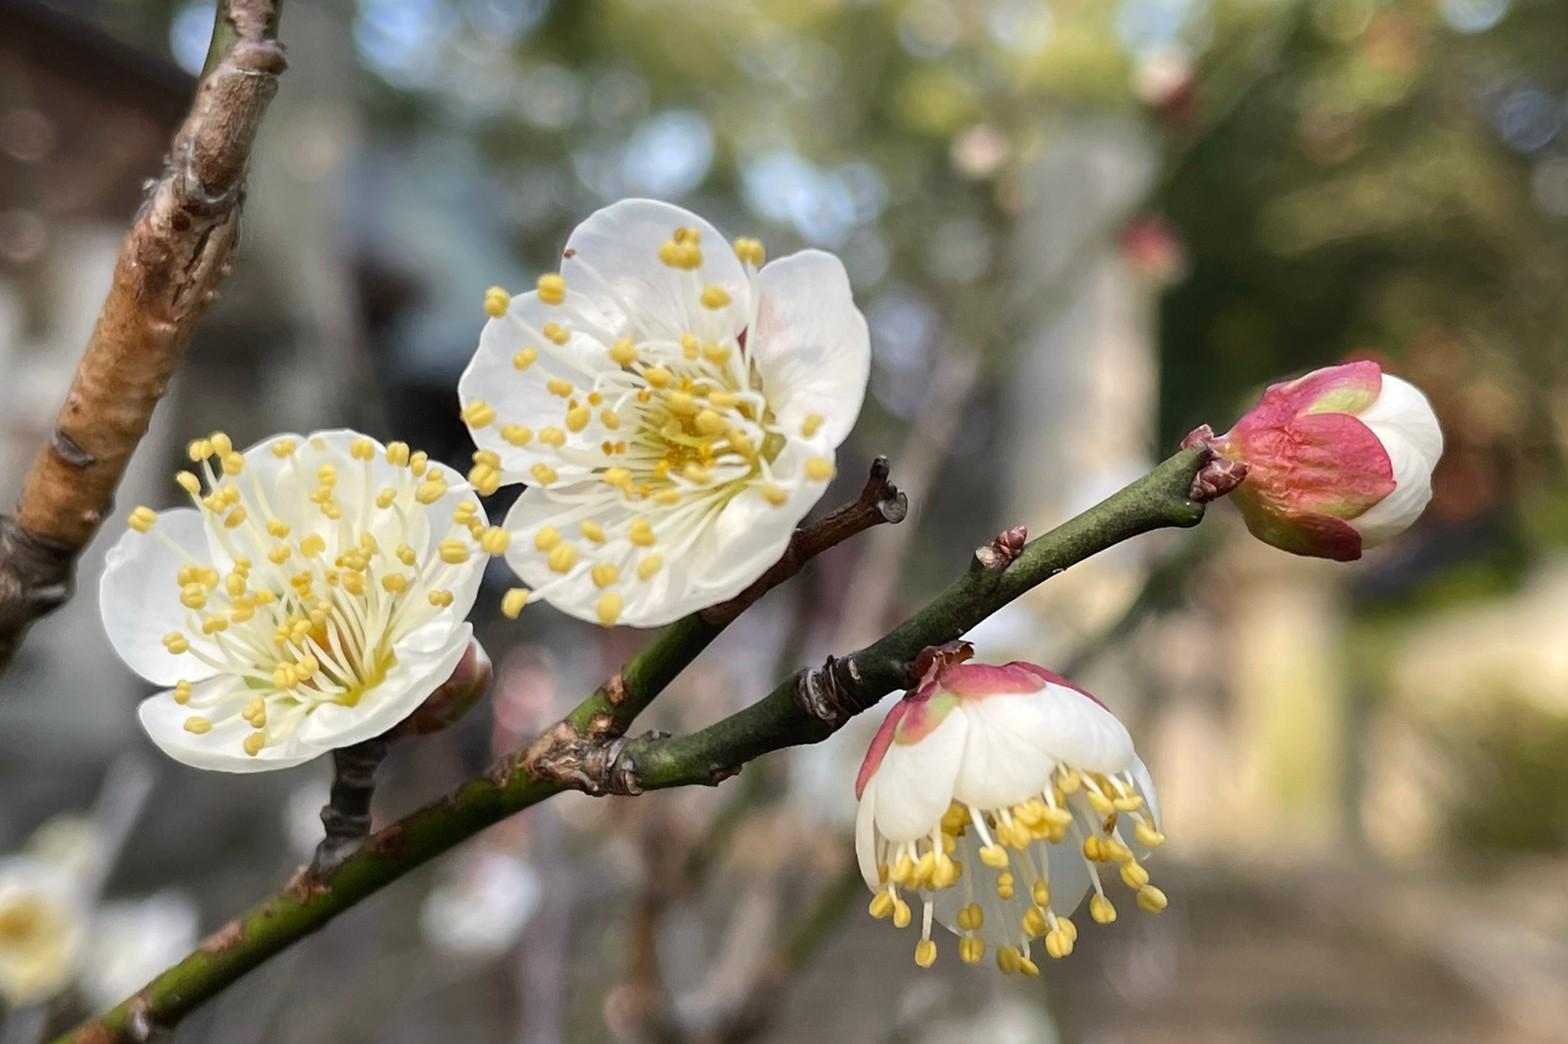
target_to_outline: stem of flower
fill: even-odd
[[[1013,530],[978,553],[967,572],[899,627],[864,649],[792,677],[753,706],[688,736],[623,739],[620,731],[718,632],[700,613],[667,628],[642,654],[529,749],[505,758],[485,775],[471,779],[442,799],[375,833],[325,880],[306,873],[204,941],[196,950],[119,1006],[58,1040],[55,1044],[102,1044],[126,1040],[127,1019],[134,1009],[168,1026],[282,949],[324,926],[338,914],[493,823],[567,789],[604,793],[718,782],[758,755],[790,745],[820,741],[882,696],[904,684],[910,665],[922,649],[954,640],[1009,601],[1094,553],[1156,528],[1195,526],[1204,516],[1204,503],[1191,497],[1195,477],[1212,457],[1204,447],[1186,448],[1105,501],[1018,549]],[[570,750],[569,762],[541,763],[539,750]]]
[[[316,850],[308,873],[317,880],[327,877],[350,855],[360,847],[369,835],[372,823],[371,806],[375,788],[375,773],[388,753],[389,741],[383,737],[376,737],[332,752],[334,775],[328,802],[320,813],[326,833]]]

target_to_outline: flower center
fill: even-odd
[[[20,946],[37,936],[47,920],[46,912],[41,901],[24,898],[12,901],[0,907],[0,943],[9,946]]]
[[[132,514],[131,528],[162,538],[183,560],[173,579],[186,612],[186,629],[167,634],[162,641],[171,654],[191,656],[218,674],[244,683],[193,688],[187,680],[176,683],[172,698],[196,712],[184,722],[186,730],[199,736],[237,715],[251,728],[241,745],[252,756],[290,734],[318,707],[329,704],[354,707],[374,691],[396,662],[395,645],[454,601],[449,585],[475,550],[498,555],[506,546],[505,531],[484,525],[471,499],[459,500],[447,535],[430,551],[428,508],[449,495],[445,480],[424,455],[395,442],[382,451],[367,437],[353,441],[346,461],[319,437],[300,447],[291,439],[275,440],[270,447],[280,471],[264,484],[222,432],[191,443],[188,455],[200,472],[182,471],[175,477],[202,513],[210,560],[199,560],[153,527],[156,516],[143,507]]]
[[[910,841],[877,840],[881,888],[870,903],[870,913],[876,918],[890,917],[898,928],[911,924],[912,910],[900,890],[920,893],[923,905],[922,934],[915,953],[916,963],[926,968],[936,960],[936,945],[930,934],[934,920],[949,926],[960,936],[959,955],[966,964],[981,961],[988,945],[995,948],[997,965],[1005,973],[1039,974],[1031,955],[1032,942],[1043,939],[1046,953],[1055,959],[1069,955],[1074,947],[1078,931],[1068,916],[1056,912],[1055,886],[1067,891],[1069,876],[1081,887],[1085,871],[1092,891],[1088,911],[1097,924],[1114,922],[1117,911],[1102,886],[1101,873],[1114,869],[1141,909],[1156,913],[1167,905],[1164,893],[1152,885],[1133,848],[1155,849],[1165,841],[1131,775],[1083,772],[1064,765],[1055,769],[1050,787],[1011,806],[982,809],[955,800],[929,835]],[[1064,878],[1053,887],[1053,873]],[[1076,905],[1077,895],[1063,898]]]

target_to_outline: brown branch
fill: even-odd
[[[286,63],[275,33],[279,0],[226,0],[214,35],[232,33],[233,41],[199,85],[191,110],[175,137],[163,175],[152,186],[120,250],[110,289],[51,433],[28,471],[13,517],[0,519],[0,670],[6,665],[29,624],[66,601],[75,560],[111,509],[117,485],[192,334],[228,272],[238,235],[246,165],[260,122]]]
[[[382,736],[332,751],[334,774],[328,802],[322,809],[320,815],[326,833],[318,845],[309,868],[310,875],[318,879],[325,878],[363,843],[370,833],[372,823],[371,806],[375,788],[375,773],[388,753],[389,741]]]

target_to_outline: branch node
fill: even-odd
[[[1235,489],[1247,476],[1250,467],[1244,462],[1225,458],[1218,453],[1213,444],[1215,436],[1211,426],[1204,424],[1196,428],[1183,439],[1181,445],[1182,449],[1198,449],[1202,455],[1202,464],[1193,478],[1189,494],[1190,499],[1200,504],[1205,504],[1226,495]]]
[[[794,690],[795,702],[808,715],[835,728],[865,708],[864,697],[865,688],[860,668],[853,656],[841,658],[829,656],[823,666],[798,673]]]
[[[973,561],[974,568],[984,571],[1003,571],[1015,561],[1022,552],[1028,540],[1028,528],[1024,525],[1016,525],[1000,533],[988,544],[976,549]]]

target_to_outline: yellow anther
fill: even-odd
[[[599,416],[601,424],[608,430],[614,431],[619,429],[621,425],[620,417],[610,407],[605,407],[600,410]]]
[[[399,573],[390,573],[381,577],[381,585],[388,593],[400,593],[406,590],[408,586],[408,579],[406,575]]]
[[[192,687],[191,683],[187,680],[181,680],[177,681],[172,691],[173,698],[176,703],[182,705],[188,704],[191,697]]]
[[[598,601],[596,607],[597,616],[601,624],[605,626],[610,626],[616,623],[620,616],[623,606],[623,599],[620,593],[612,591],[604,594]]]
[[[663,242],[658,249],[658,256],[662,263],[670,267],[679,267],[682,251],[681,245],[671,238]]]
[[[912,921],[912,912],[908,903],[901,899],[896,899],[894,907],[892,920],[895,927],[901,929],[907,927]]]
[[[467,542],[456,539],[447,539],[440,542],[438,549],[441,559],[448,564],[461,564],[467,561],[470,556],[471,548]]]
[[[177,483],[188,493],[194,495],[199,494],[201,490],[201,483],[199,479],[194,473],[187,471],[180,471],[175,476]]]
[[[561,378],[552,378],[546,382],[546,388],[550,393],[562,398],[567,398],[571,396],[575,389],[571,382]]]
[[[241,507],[235,507],[224,520],[225,527],[231,529],[236,528],[246,521],[247,513],[245,509],[242,505]]]
[[[815,481],[826,481],[832,479],[835,473],[834,463],[831,459],[822,457],[813,457],[806,460],[805,471],[808,479]]]
[[[985,946],[983,940],[977,937],[966,937],[959,940],[959,952],[960,958],[964,963],[973,964],[978,963],[984,956]]]
[[[628,536],[632,543],[641,546],[652,546],[656,541],[656,536],[650,523],[645,519],[640,518],[633,521],[629,529]]]
[[[999,969],[1003,974],[1016,974],[1019,970],[1018,952],[1010,947],[1004,946],[998,949],[996,955],[996,962]]]
[[[232,598],[237,598],[244,594],[247,584],[245,574],[236,569],[225,578],[225,591]]]
[[[680,494],[677,490],[671,489],[664,489],[655,494],[653,498],[656,504],[663,506],[672,506],[680,502]]]
[[[416,451],[410,457],[408,466],[412,475],[419,477],[423,475],[428,465],[428,454],[423,451]]]
[[[190,442],[187,447],[187,457],[194,462],[199,462],[211,456],[213,451],[211,441],[204,439],[198,439]],[[276,444],[273,451],[277,452]]]
[[[922,968],[930,968],[935,962],[937,955],[937,947],[935,941],[930,939],[922,939],[915,946],[914,959],[916,965]]]
[[[484,496],[492,495],[499,489],[501,482],[501,476],[499,470],[494,466],[483,464],[476,464],[470,470],[467,477],[469,483],[479,495]]]
[[[322,487],[331,487],[335,485],[337,481],[337,472],[335,466],[331,464],[324,464],[317,468],[317,477],[319,482]]]
[[[269,561],[276,565],[282,565],[293,553],[292,549],[287,545],[280,544],[271,549],[267,554]]]
[[[227,629],[228,625],[228,621],[226,618],[214,615],[210,615],[203,618],[202,623],[202,628],[203,634],[208,635],[221,632]]]
[[[773,506],[778,507],[786,503],[788,499],[788,492],[783,488],[775,484],[769,483],[761,487],[762,496]]]
[[[501,430],[502,438],[512,446],[525,446],[533,439],[533,432],[529,428],[514,424],[507,424]]]
[[[560,477],[556,471],[543,463],[533,465],[530,471],[536,482],[541,485],[548,485],[556,481]]]
[[[634,342],[629,338],[620,338],[612,346],[609,353],[613,361],[622,366],[628,365],[636,360],[637,354]]]
[[[715,364],[722,365],[728,361],[732,353],[731,348],[727,345],[710,342],[703,346],[702,353],[704,357]]]
[[[500,457],[495,451],[486,449],[478,449],[472,455],[472,460],[476,463],[492,467],[500,467]],[[465,502],[470,510],[474,510],[474,506],[469,502]]]
[[[1006,899],[1014,898],[1015,882],[1013,875],[1009,872],[1004,872],[998,875],[996,886],[996,891],[999,898]]]
[[[737,255],[742,262],[758,267],[762,266],[765,260],[765,250],[760,240],[748,237],[739,237],[734,242],[734,248]]]
[[[128,523],[131,528],[140,533],[146,533],[150,531],[157,519],[157,515],[151,508],[144,506],[138,506],[129,514]]]
[[[427,506],[432,505],[446,495],[447,487],[444,479],[438,476],[432,476],[417,487],[414,494],[417,502]]]
[[[711,409],[702,409],[697,414],[694,421],[696,427],[701,434],[712,436],[724,432],[727,426],[726,422],[720,414]]]
[[[180,598],[181,604],[192,610],[199,610],[205,607],[207,600],[205,587],[199,583],[191,583],[183,586]]]
[[[1008,866],[1009,858],[1004,847],[994,844],[980,849],[979,856],[982,862],[987,866],[993,869],[1004,869]]]
[[[563,536],[555,526],[547,525],[540,528],[534,536],[534,545],[538,550],[548,552],[560,544]]]
[[[483,400],[473,400],[462,408],[460,415],[461,419],[470,426],[476,428],[482,428],[493,422],[496,416],[496,411]]]
[[[914,872],[914,860],[906,853],[901,853],[889,869],[889,878],[893,883],[903,886],[912,884]]]
[[[870,902],[868,909],[869,914],[874,918],[879,920],[888,917],[893,911],[895,902],[893,897],[888,891],[879,891]]]
[[[496,556],[503,554],[509,546],[510,534],[503,528],[496,526],[492,526],[485,529],[479,540],[480,547],[487,555]]]
[[[411,449],[407,443],[400,441],[394,441],[387,445],[385,451],[385,458],[388,464],[399,468],[407,466],[411,456]]]
[[[710,471],[695,463],[689,463],[683,470],[683,477],[688,481],[698,485],[704,485],[711,481],[712,477]]]
[[[1040,970],[1037,964],[1030,959],[1027,955],[1020,953],[1017,963],[1018,971],[1025,975],[1036,977],[1040,976]]]
[[[1102,894],[1095,894],[1090,897],[1089,904],[1090,917],[1098,924],[1104,925],[1113,923],[1116,919],[1117,912],[1112,902]]]
[[[650,554],[640,560],[636,569],[639,579],[646,582],[659,572],[663,564],[662,556],[655,554]]]
[[[515,587],[508,590],[501,600],[501,613],[509,619],[516,619],[520,614],[526,604],[530,594],[529,589],[522,587]]]
[[[326,540],[319,534],[311,533],[300,540],[298,545],[301,553],[307,556],[316,556],[324,553],[326,546]]]
[[[271,445],[271,451],[276,458],[281,459],[287,458],[293,454],[296,448],[296,444],[294,440],[285,438],[274,441]]]
[[[486,290],[484,298],[484,311],[493,318],[498,318],[507,312],[510,301],[510,295],[503,289],[499,287],[491,287]]]
[[[1150,876],[1147,870],[1137,863],[1125,863],[1120,868],[1120,876],[1126,886],[1135,891],[1140,889],[1149,883]]]
[[[1040,907],[1030,906],[1021,919],[1021,928],[1031,938],[1039,938],[1045,935],[1050,929],[1048,921]]]
[[[445,589],[436,589],[428,592],[427,599],[431,605],[440,608],[448,607],[452,605],[454,600],[454,595],[452,591]]]
[[[1089,803],[1095,812],[1101,816],[1109,816],[1116,810],[1112,801],[1101,792],[1094,790],[1087,790],[1086,795]]]
[[[566,433],[552,425],[539,429],[538,438],[541,443],[559,448],[566,443]]]
[[[352,459],[363,461],[369,461],[375,458],[376,452],[375,443],[367,437],[361,437],[353,440],[350,449],[350,455]]]
[[[262,730],[252,733],[245,738],[242,745],[246,754],[250,756],[257,756],[266,744],[267,736]]]
[[[703,289],[700,296],[700,302],[704,307],[715,310],[727,306],[731,301],[730,296],[721,286],[710,284]]]
[[[1031,886],[1031,898],[1035,905],[1044,908],[1049,908],[1051,901],[1051,894],[1048,884],[1042,880],[1036,880]]]
[[[225,457],[234,450],[232,441],[228,435],[220,430],[210,434],[207,441],[210,445],[212,454],[221,458]]]
[[[1134,837],[1141,844],[1149,848],[1157,848],[1165,842],[1165,835],[1143,820],[1139,820],[1134,827]]]
[[[184,726],[185,731],[198,735],[206,734],[212,730],[212,722],[207,718],[199,716],[193,716],[186,719]]]
[[[568,410],[565,419],[566,426],[570,432],[580,432],[585,428],[591,419],[592,415],[591,409],[585,405],[580,405]]]
[[[600,588],[608,587],[618,579],[619,573],[618,567],[612,563],[602,562],[592,566],[591,577],[595,585]]]
[[[960,864],[948,857],[951,850],[955,846],[951,838],[944,837],[944,854],[937,859],[931,883],[934,888],[941,889],[950,887],[956,883],[961,875],[961,868]]]
[[[551,570],[558,573],[567,573],[576,563],[578,556],[577,548],[569,542],[562,542],[554,547],[548,554],[547,563]]]
[[[564,303],[566,295],[566,286],[565,281],[561,275],[553,273],[538,276],[537,285],[539,299],[544,303],[550,305],[559,305]]]
[[[1146,912],[1157,913],[1165,909],[1168,904],[1168,898],[1162,890],[1151,884],[1146,884],[1139,889],[1136,896],[1137,905]]]
[[[696,245],[700,243],[700,233],[698,229],[687,226],[676,227],[672,237],[675,242],[685,245]]]
[[[670,384],[673,378],[671,372],[663,367],[652,366],[643,370],[643,377],[648,384],[655,388],[662,388]]]
[[[221,457],[221,469],[224,474],[230,476],[240,474],[244,468],[244,458],[239,452],[231,451]]]
[[[801,431],[802,436],[808,438],[814,437],[820,429],[824,421],[822,415],[815,413],[809,413],[802,422]]]
[[[684,416],[690,416],[696,412],[697,407],[695,398],[687,391],[672,391],[668,397],[667,404],[672,413]]]
[[[542,329],[544,336],[553,343],[557,345],[564,345],[569,341],[571,336],[570,332],[559,324],[553,321],[546,323]]]

